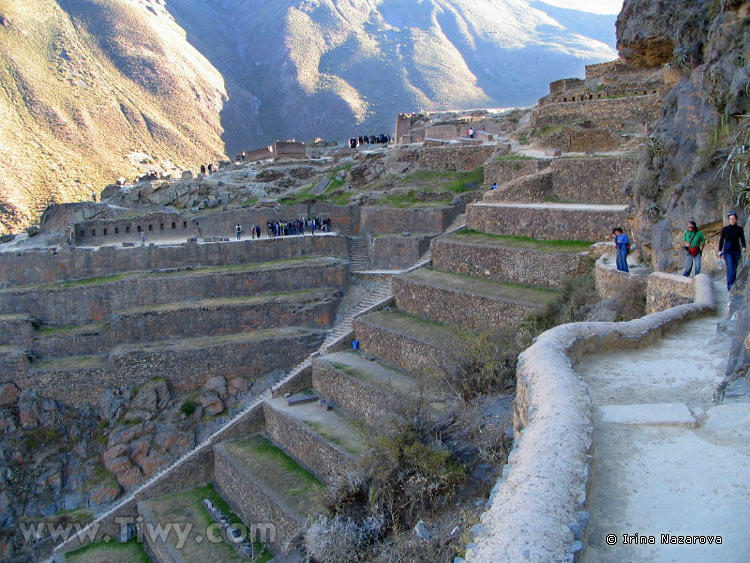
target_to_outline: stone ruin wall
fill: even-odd
[[[565,123],[576,121],[591,121],[598,124],[605,124],[615,129],[621,129],[624,122],[633,122],[649,123],[656,118],[661,107],[662,98],[660,94],[643,96],[614,98],[590,101],[546,104],[533,111],[532,116],[532,126],[536,128],[558,126]]]
[[[11,285],[20,285],[79,279],[110,275],[131,271],[147,271],[194,266],[221,266],[278,260],[307,256],[330,256],[348,259],[348,252],[345,238],[334,236],[316,236],[312,237],[283,237],[273,240],[250,241],[246,240],[225,244],[220,243],[198,244],[194,242],[163,246],[157,245],[139,246],[128,248],[109,246],[96,249],[65,247],[61,249],[33,250],[0,253],[0,279]]]
[[[410,233],[410,236],[396,235],[391,235],[371,237],[368,246],[368,254],[373,268],[378,269],[391,270],[406,269],[418,262],[421,256],[429,249],[431,240],[435,234]]]
[[[404,209],[381,206],[362,207],[360,232],[371,234],[386,234],[404,232],[439,234],[446,229],[460,212],[460,208],[455,206],[417,209]]]
[[[396,147],[394,156],[397,162],[417,162],[421,168],[432,170],[462,171],[467,172],[483,166],[488,159],[495,155],[507,154],[510,148],[505,145],[449,145],[451,146],[427,147]]]
[[[260,225],[264,235],[267,221],[287,220],[297,218],[323,217],[330,218],[332,231],[355,235],[359,229],[359,206],[336,206],[328,204],[316,203],[271,207],[230,209],[205,213],[171,213],[142,215],[136,218],[98,220],[79,222],[75,227],[75,240],[77,244],[86,245],[116,244],[124,242],[141,244],[141,230],[147,234],[147,242],[190,238],[198,236],[199,230],[202,237],[222,237],[234,239],[236,223],[243,227],[243,238],[250,238],[250,227],[254,224]]]

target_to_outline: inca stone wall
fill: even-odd
[[[530,314],[539,311],[543,305],[505,300],[493,299],[486,296],[465,291],[449,291],[424,283],[412,283],[402,276],[396,276],[393,280],[393,289],[398,309],[447,324],[451,326],[462,326],[471,330],[481,332],[497,327],[516,327]],[[445,303],[450,303],[451,307],[445,307]]]
[[[528,165],[518,170],[518,176],[511,178],[497,189],[485,193],[484,197],[485,201],[507,201],[530,202],[561,201],[595,203],[626,203],[627,199],[623,190],[625,183],[635,172],[636,160],[626,157],[594,157],[592,158],[558,158],[548,161],[547,167],[542,169],[539,173],[520,174],[528,170],[532,171],[534,166]]]
[[[281,447],[291,456],[329,483],[338,475],[354,468],[354,461],[351,456],[336,446],[325,441],[317,434],[311,431],[301,422],[265,403],[264,408],[266,424],[266,431],[272,440]]]
[[[272,240],[234,242],[230,244],[208,244],[186,243],[169,246],[153,246],[124,248],[104,247],[98,249],[66,248],[59,250],[0,253],[0,279],[13,284],[28,284],[78,279],[115,274],[132,271],[148,271],[167,268],[184,268],[188,266],[221,266],[278,260],[304,256],[331,256],[349,259],[345,237],[327,236],[309,237],[288,237]]]
[[[537,128],[558,126],[563,123],[577,121],[592,121],[603,124],[608,124],[616,128],[620,128],[624,122],[633,121],[647,123],[655,119],[661,106],[662,95],[633,96],[568,103],[560,103],[546,104],[538,108],[532,115],[532,126]]]
[[[377,429],[389,424],[398,413],[403,413],[408,403],[403,395],[391,392],[385,392],[374,384],[369,384],[360,378],[346,375],[325,360],[315,360],[313,365],[312,378],[312,384],[319,393],[335,403],[339,408],[353,416],[360,417],[367,426]]]
[[[135,342],[144,334],[157,335],[164,339],[187,337],[204,335],[216,336],[271,328],[275,326],[300,326],[320,328],[330,328],[336,313],[337,295],[336,290],[324,290],[310,295],[303,300],[285,299],[275,299],[254,303],[234,303],[230,301],[217,304],[188,303],[178,308],[137,310],[114,315],[110,323],[111,331],[111,342],[116,343]]]
[[[280,508],[281,501],[277,493],[268,489],[255,479],[252,473],[247,471],[246,466],[230,452],[225,444],[220,443],[215,446],[215,473],[214,478],[223,493],[224,498],[228,499],[231,507],[244,522],[254,524],[269,523],[273,525],[275,530],[275,540],[267,543],[273,548],[280,549],[299,532],[300,522],[291,517],[289,513]]]
[[[418,162],[421,168],[433,170],[470,171],[482,166],[494,154],[503,154],[509,152],[506,147],[499,148],[495,145],[480,145],[476,146],[418,147],[397,147],[396,157],[399,162]]]
[[[279,329],[260,333],[243,334],[212,340],[183,340],[176,343],[156,342],[151,345],[119,346],[106,356],[81,359],[71,365],[63,360],[12,366],[13,379],[23,389],[25,381],[42,396],[71,404],[81,404],[90,401],[111,386],[136,386],[156,377],[165,377],[177,391],[190,392],[198,389],[209,379],[216,376],[231,377],[242,376],[251,380],[276,369],[289,369],[320,346],[326,332],[301,329]]]
[[[447,228],[460,211],[458,207],[448,207],[413,209],[402,209],[390,207],[372,206],[374,207],[362,207],[360,233],[379,233],[410,232],[439,234]]]
[[[513,236],[521,236],[544,240],[574,240],[593,241],[610,239],[612,227],[627,225],[628,214],[624,212],[605,210],[587,210],[583,209],[572,211],[568,209],[521,207],[504,207],[493,205],[474,204],[467,207],[467,224],[469,228],[482,232]]]
[[[544,252],[531,249],[504,247],[494,244],[480,245],[475,240],[470,244],[464,244],[457,238],[443,238],[432,241],[432,265],[437,269],[473,276],[555,289],[560,287],[562,278],[576,272],[581,268],[587,254],[581,253]]]
[[[433,235],[416,234],[412,233],[408,236],[398,235],[399,234],[381,236],[372,238],[368,249],[372,266],[377,269],[405,269],[415,264],[428,249]]]
[[[695,290],[693,279],[685,277],[681,275],[669,274],[661,272],[654,272],[648,276],[646,305],[647,313],[651,313],[661,311],[684,304],[692,302]]]
[[[548,159],[510,159],[508,160],[493,160],[485,164],[485,169],[484,173],[485,185],[490,185],[493,183],[503,184],[518,177],[534,174],[547,168],[552,161]]]
[[[414,373],[428,373],[437,369],[439,364],[445,362],[445,352],[429,342],[406,337],[398,332],[371,324],[365,319],[359,318],[354,321],[353,327],[362,348],[383,361]]]
[[[286,220],[300,218],[323,217],[330,218],[332,230],[347,234],[357,234],[359,222],[359,206],[336,206],[321,202],[308,204],[298,204],[287,206],[234,208],[225,210],[215,210],[209,213],[169,213],[140,215],[136,218],[95,220],[76,223],[75,235],[77,244],[86,245],[108,245],[129,242],[140,244],[142,232],[146,233],[147,240],[151,242],[200,236],[205,237],[227,237],[233,240],[235,236],[235,227],[238,222],[243,227],[243,238],[250,238],[250,227],[254,224],[260,225],[264,235],[267,221]]]
[[[606,261],[598,259],[594,271],[596,288],[601,300],[609,299],[618,295],[631,286],[635,287],[638,294],[645,296],[648,279],[648,275],[644,275],[622,272],[611,266],[611,261]]]
[[[34,331],[33,320],[26,315],[0,315],[0,346],[30,346]]]
[[[320,259],[313,261],[300,261],[298,265],[293,262],[262,270],[211,272],[195,272],[190,275],[169,274],[140,277],[130,277],[107,283],[52,287],[41,289],[14,289],[0,292],[0,308],[8,312],[28,314],[46,325],[55,326],[82,325],[106,321],[115,313],[139,307],[200,299],[242,296],[262,292],[298,290],[311,286],[310,274],[314,276],[317,285],[344,289],[348,282],[348,264],[335,259]]]

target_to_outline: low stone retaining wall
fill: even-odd
[[[46,359],[70,356],[84,356],[102,354],[108,352],[113,345],[110,333],[110,326],[106,323],[85,326],[75,330],[62,329],[48,332],[44,331],[36,335],[31,346],[32,351],[35,357]],[[117,343],[132,342],[134,338],[143,337],[144,333],[130,334],[128,339],[118,340]]]
[[[29,316],[21,314],[17,315],[0,315],[0,346],[30,346],[34,332],[33,319]]]
[[[302,422],[276,409],[268,403],[264,403],[264,410],[266,425],[265,429],[273,442],[283,449],[289,455],[295,459],[329,484],[339,475],[354,468],[354,459],[340,448],[324,440],[317,434],[308,429]]]
[[[263,486],[227,448],[224,444],[220,443],[214,447],[215,465],[215,481],[224,494],[222,496],[241,519],[250,526],[268,523],[274,525],[274,541],[270,543],[271,547],[279,550],[297,535],[304,522],[294,518],[290,512],[281,509],[280,505],[284,504],[274,492]]]
[[[186,338],[198,336],[216,336],[267,329],[280,326],[295,326],[319,328],[329,328],[336,314],[337,297],[335,289],[313,294],[307,297],[271,298],[267,301],[245,303],[228,301],[217,304],[188,303],[178,308],[137,310],[113,315],[111,322],[111,341],[117,343],[136,342],[144,335],[157,335],[161,339]]]
[[[553,171],[549,168],[538,173],[518,177],[507,182],[496,189],[484,193],[483,200],[487,202],[540,202],[549,201],[553,196]]]
[[[381,236],[372,238],[369,247],[369,256],[374,269],[404,269],[414,264],[428,250],[433,234],[416,234],[405,236],[397,234]]]
[[[461,210],[459,206],[406,209],[382,206],[368,206],[361,208],[360,233],[386,234],[404,232],[433,233],[437,234],[444,232]]]
[[[502,327],[515,328],[529,315],[544,309],[544,303],[532,303],[492,298],[482,294],[474,294],[468,291],[451,290],[427,283],[414,281],[408,277],[396,276],[393,280],[393,291],[398,309],[426,318],[432,319],[453,327],[457,326],[480,332]]]
[[[28,374],[28,385],[18,384],[23,388],[28,386],[37,390],[41,396],[76,405],[89,402],[111,386],[138,385],[158,376],[166,378],[174,388],[182,392],[191,392],[200,388],[209,378],[217,376],[231,377],[240,376],[252,379],[276,369],[289,369],[321,344],[325,336],[325,331],[297,329],[281,329],[270,334],[256,335],[234,335],[226,341],[198,339],[161,343],[151,346],[118,346],[108,356],[85,359],[78,365],[71,366],[56,362],[38,367],[34,364],[14,365],[16,369],[14,380],[18,382],[24,375]]]
[[[677,274],[672,274],[661,272],[654,272],[648,276],[647,290],[646,295],[646,309],[647,313],[651,313],[668,309],[680,305],[691,302],[695,291],[693,279]]]
[[[159,269],[192,266],[221,266],[270,261],[305,256],[331,256],[348,259],[348,251],[345,237],[327,234],[320,236],[297,236],[223,243],[198,244],[194,242],[164,246],[156,245],[128,247],[105,246],[98,249],[67,247],[57,250],[33,250],[0,253],[0,280],[19,285],[69,280],[110,275],[132,271],[148,271]]]
[[[509,460],[491,494],[489,510],[482,515],[482,523],[474,544],[467,548],[466,561],[470,563],[505,561],[528,561],[532,562],[571,561],[582,547],[581,539],[588,517],[585,508],[593,417],[591,401],[585,384],[576,373],[574,365],[584,354],[609,347],[638,346],[652,342],[681,321],[712,312],[715,306],[711,278],[704,274],[696,277],[694,302],[623,323],[576,323],[558,326],[540,335],[535,343],[519,357],[514,419],[516,438]]]
[[[348,264],[335,259],[330,260],[280,264],[269,264],[268,269],[180,272],[166,274],[129,277],[104,283],[38,288],[16,289],[0,292],[0,309],[10,313],[29,314],[47,326],[84,325],[106,321],[115,313],[134,308],[210,298],[220,298],[251,295],[255,293],[308,289],[312,284],[340,289],[348,286]]]
[[[551,159],[528,159],[520,158],[518,159],[508,159],[494,160],[485,164],[484,177],[484,185],[491,185],[494,183],[501,185],[516,178],[538,173],[550,166]]]
[[[577,121],[592,121],[597,124],[607,124],[617,128],[626,122],[649,122],[656,118],[662,102],[662,97],[659,93],[654,95],[630,96],[625,97],[567,103],[555,103],[540,105],[532,114],[532,127],[558,126],[562,123]]]
[[[331,401],[356,420],[361,420],[371,428],[380,429],[392,421],[394,416],[404,412],[407,401],[403,396],[396,393],[386,393],[375,384],[370,384],[360,378],[349,376],[335,368],[332,364],[323,360],[314,360],[312,374],[312,386],[320,395]]]
[[[360,344],[360,348],[386,362],[399,367],[415,375],[434,371],[445,358],[445,354],[437,347],[425,341],[415,339],[385,328],[371,324],[365,319],[359,318],[354,321],[353,326],[354,332]]]
[[[478,203],[467,205],[467,225],[471,229],[487,233],[515,236],[523,236],[543,240],[582,240],[595,241],[609,238],[613,227],[627,225],[628,214],[624,211],[576,209],[561,207],[536,207],[532,204],[528,207],[505,207],[495,204],[491,205]]]
[[[596,288],[601,300],[609,299],[619,294],[631,286],[635,288],[637,293],[645,296],[647,283],[649,275],[645,274],[628,273],[617,270],[613,263],[613,258],[610,254],[605,254],[597,260],[594,271]]]
[[[564,278],[580,270],[589,253],[578,253],[548,252],[524,248],[505,247],[494,244],[483,244],[475,242],[463,242],[459,237],[433,240],[431,255],[433,268],[441,270],[490,279],[554,289],[559,288]]]

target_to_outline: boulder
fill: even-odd
[[[0,407],[5,407],[13,405],[18,401],[19,393],[18,387],[12,382],[8,382],[6,383],[0,384]]]
[[[122,490],[120,486],[115,483],[110,483],[97,486],[93,488],[89,491],[89,503],[92,508],[96,508],[110,503],[116,500]]]
[[[203,408],[204,415],[211,416],[217,415],[224,411],[224,406],[223,402],[217,394],[213,392],[209,392],[201,395],[197,400],[197,404]]]
[[[227,394],[227,382],[225,378],[221,376],[213,377],[206,381],[202,387],[202,391],[207,392],[214,392],[222,398],[226,398]]]
[[[3,235],[0,235],[0,244],[12,241],[16,238],[16,234],[7,234]]]
[[[29,237],[31,237],[35,236],[41,232],[41,230],[38,225],[37,227],[36,225],[33,225],[25,229]]]

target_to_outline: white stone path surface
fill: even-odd
[[[750,562],[750,401],[716,406],[712,399],[724,373],[729,344],[728,338],[717,334],[716,327],[726,309],[726,292],[720,283],[714,283],[718,315],[687,321],[649,347],[587,355],[576,369],[589,385],[594,411],[593,456],[588,504],[591,519],[584,540],[583,562]],[[721,535],[723,544],[674,545],[661,543],[661,535]],[[623,545],[623,534],[654,536],[654,545]],[[607,534],[615,534],[616,545],[607,545]]]

